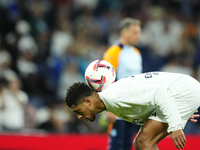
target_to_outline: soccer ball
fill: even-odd
[[[108,62],[104,60],[96,60],[92,62],[88,65],[88,66],[85,72],[85,79],[87,84],[93,89],[97,91],[101,91],[105,89],[111,84],[115,81],[116,75],[116,73],[113,66]]]

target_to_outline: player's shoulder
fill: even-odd
[[[116,70],[117,70],[118,64],[118,58],[120,54],[122,47],[121,47],[118,45],[114,45],[110,47],[104,54],[103,59],[107,61],[112,64],[115,69]]]
[[[141,53],[139,49],[134,46],[133,47],[133,48],[135,51],[136,52],[140,55],[141,55]]]
[[[119,88],[124,87],[125,88],[130,85],[135,86],[135,84],[132,84],[139,81],[135,80],[135,76],[133,75],[131,76],[127,76],[129,77],[122,78],[113,83],[113,85],[111,86],[116,87],[121,87]]]
[[[120,52],[122,49],[123,48],[119,45],[113,45],[111,46],[106,50],[105,55],[107,54],[108,55],[113,55]]]

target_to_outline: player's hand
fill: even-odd
[[[193,122],[197,122],[197,119],[194,119],[199,117],[199,114],[193,114],[189,119],[188,121]],[[199,111],[197,110],[194,112],[197,113]]]
[[[179,129],[179,130],[172,132],[171,136],[173,141],[173,142],[177,149],[179,149],[179,150],[184,148],[186,141],[185,135],[184,134],[182,130],[183,129]]]
[[[110,112],[107,112],[106,116],[107,114],[106,119],[109,123],[115,123],[117,118],[115,115]]]

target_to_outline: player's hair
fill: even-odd
[[[65,101],[69,108],[70,107],[73,105],[77,106],[79,102],[85,98],[85,97],[93,95],[92,94],[93,90],[83,82],[76,82],[78,83],[74,83],[67,91],[67,92],[66,96]]]
[[[128,28],[129,26],[133,24],[134,25],[139,25],[140,26],[141,25],[141,21],[137,19],[130,18],[126,18],[121,21],[119,26],[120,30],[121,31]]]

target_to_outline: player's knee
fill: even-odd
[[[146,136],[142,135],[138,136],[134,139],[133,145],[136,150],[146,148],[151,147],[149,141],[148,143],[148,138]]]
[[[136,141],[136,137],[133,142],[133,146],[135,150],[138,150],[139,149]]]

